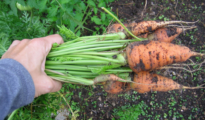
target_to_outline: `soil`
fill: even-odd
[[[139,120],[157,119],[162,120],[162,119],[171,120],[182,119],[186,120],[190,119],[197,120],[201,120],[205,119],[205,89],[189,90],[176,90],[168,92],[151,92],[143,94],[135,93],[132,90],[120,93],[115,95],[106,93],[100,85],[96,85],[94,88],[90,87],[83,87],[74,91],[75,97],[72,98],[73,101],[78,102],[81,109],[78,119],[81,120],[81,119],[86,120],[90,118],[93,120],[104,120],[119,119],[119,116],[114,115],[114,109],[119,108],[126,105],[132,106],[137,104],[142,101],[149,107],[144,110],[146,114],[139,116]],[[183,34],[179,35],[172,43],[184,45],[190,48],[191,50],[205,53],[205,0],[157,0],[147,1],[147,4],[145,8],[145,0],[117,0],[111,4],[112,10],[117,14],[118,18],[123,19],[123,23],[138,22],[145,20],[157,20],[161,21],[165,20],[169,20],[198,21],[195,25],[197,26],[197,30],[191,30],[187,31]],[[173,79],[179,83],[186,86],[195,86],[203,84],[205,81],[205,64],[201,65],[202,70],[192,73],[186,71],[181,69],[165,69],[154,71],[156,73]],[[202,62],[205,58],[200,58],[192,57],[191,59],[194,63],[198,63]],[[80,99],[78,95],[80,91],[82,94]],[[191,67],[190,70],[196,69],[195,67]],[[192,63],[188,61],[184,63]],[[125,97],[127,94],[129,98]]]

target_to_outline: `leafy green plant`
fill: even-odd
[[[115,118],[122,120],[129,120],[127,119],[132,120],[137,120],[139,115],[145,115],[145,111],[142,109],[147,107],[148,106],[142,101],[136,105],[131,106],[127,105],[123,106],[119,108],[115,108],[114,111],[113,115],[116,117],[111,120],[115,120]]]
[[[29,11],[32,17],[33,16],[37,16],[41,18],[41,20],[46,20],[50,21],[52,25],[50,29],[54,31],[56,31],[56,25],[60,26],[64,25],[74,32],[79,36],[80,36],[83,30],[86,29],[90,31],[94,34],[99,34],[103,32],[109,24],[112,19],[112,17],[104,13],[100,10],[101,7],[105,7],[110,10],[111,9],[106,7],[115,0],[83,0],[85,1],[77,0],[25,0],[27,1],[19,0],[4,0],[4,2],[10,6],[12,13],[16,16],[21,16],[23,11]],[[85,27],[86,26],[92,24],[96,25],[93,29],[95,30],[91,30]]]
[[[11,13],[12,14],[8,14],[4,12],[1,12],[0,15],[0,22],[1,28],[0,33],[3,33],[8,34],[9,39],[12,40],[16,39],[20,40],[25,38],[30,39],[32,38],[45,36],[49,34],[48,31],[47,27],[49,27],[49,21],[45,20],[40,21],[40,18],[38,17],[31,17],[27,12],[23,12],[21,17],[19,18],[15,16]]]
[[[0,33],[0,55],[1,57],[4,53],[5,52],[6,52],[11,43],[11,41],[9,39],[8,35],[5,33]]]

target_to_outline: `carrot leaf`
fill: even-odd
[[[0,33],[0,40],[1,38],[0,45],[0,56],[1,56],[6,52],[9,47],[11,43],[11,41],[9,39],[8,35],[4,33]]]

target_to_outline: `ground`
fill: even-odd
[[[67,89],[73,90],[74,94],[71,100],[79,104],[76,105],[81,108],[77,119],[82,120],[80,119],[86,120],[90,118],[93,120],[101,120],[120,119],[120,116],[116,115],[116,111],[115,109],[119,108],[118,111],[124,106],[130,107],[138,104],[143,101],[147,107],[143,108],[144,114],[139,115],[139,120],[158,119],[167,119],[171,120],[182,119],[186,120],[190,119],[199,120],[205,119],[205,89],[189,90],[176,90],[168,92],[151,92],[143,94],[140,94],[133,91],[129,91],[114,95],[106,93],[101,86],[96,85],[96,86],[85,87],[83,86],[78,89]],[[176,20],[191,21],[193,22],[199,20],[195,24],[198,28],[194,30],[186,31],[183,35],[183,33],[174,40],[173,43],[187,46],[194,51],[205,53],[205,0],[155,0],[151,1],[147,0],[147,4],[145,4],[145,0],[117,0],[111,4],[112,9],[122,21],[126,23],[133,22],[137,22],[145,20],[161,20],[159,21]],[[201,65],[201,70],[191,73],[181,69],[166,69],[154,71],[156,73],[173,79],[179,83],[185,86],[195,86],[203,84],[205,80],[205,64]],[[202,62],[205,58],[195,57],[191,57],[191,60],[196,63]],[[200,66],[194,66],[189,69],[196,69]],[[185,63],[188,64],[192,62],[188,61]]]

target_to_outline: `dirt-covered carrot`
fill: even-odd
[[[128,80],[125,80],[113,74],[104,74],[97,76],[94,80],[94,84],[106,81],[110,80],[111,81],[122,81],[126,82]]]
[[[143,41],[141,42],[136,42],[130,43],[126,49],[126,55],[129,66],[133,71],[137,73],[141,71],[143,71],[152,70],[163,66],[166,65],[178,62],[182,62],[187,60],[188,59],[192,56],[201,56],[205,54],[203,54],[195,52],[193,52],[187,47],[164,42],[156,41]]]
[[[115,24],[112,24],[109,28],[108,26],[108,30],[107,33],[111,33],[124,32],[124,28],[122,27],[123,26],[118,23]],[[128,24],[124,23],[124,25],[126,28]]]
[[[141,21],[143,22],[129,24],[128,27],[128,28],[131,32],[132,33],[136,36],[141,35],[139,34],[150,32],[162,27],[165,27],[166,25],[180,23],[188,23],[186,24],[191,23],[196,23],[194,22],[177,21],[158,21],[160,22],[156,21]]]
[[[134,80],[132,81],[136,83],[130,83],[131,88],[136,91],[140,93],[144,93],[152,91],[157,91],[166,92],[171,90],[184,89],[195,89],[204,88],[200,86],[198,87],[189,87],[181,85],[171,79],[155,74],[154,74],[147,72],[143,71],[143,72],[138,73],[134,75]]]
[[[122,92],[123,90],[123,89],[125,82],[116,81],[108,80],[110,81],[106,81],[103,86],[103,89],[107,92],[112,94],[116,94]]]
[[[160,28],[155,31],[151,34],[150,34],[147,36],[148,40],[152,40],[164,42],[172,42],[178,35],[184,31],[189,30],[197,27],[195,25],[194,27],[188,27],[190,28],[185,27],[183,28],[176,27]]]
[[[111,25],[108,29],[107,33],[114,33],[121,32],[125,32],[123,27],[118,23]],[[139,35],[136,37],[143,38],[147,38],[148,34],[149,33],[144,33]],[[129,25],[125,23],[124,24],[126,28],[127,26]],[[128,36],[127,36],[128,39],[132,38]],[[135,23],[131,23],[129,26],[132,24],[136,24]],[[127,33],[127,35],[128,35],[128,34]]]

